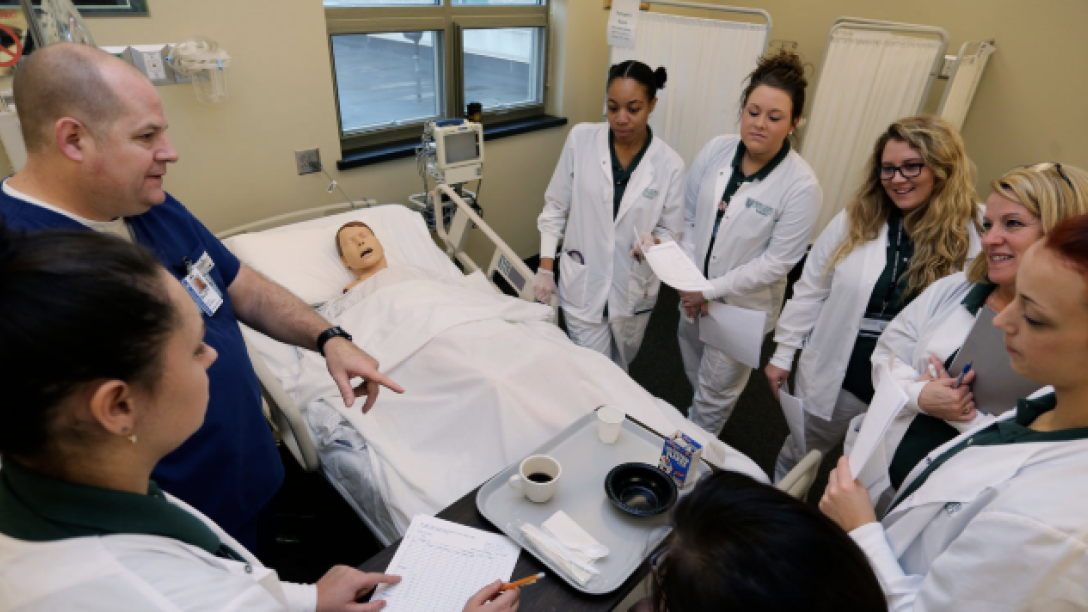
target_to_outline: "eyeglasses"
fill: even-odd
[[[669,546],[665,545],[652,554],[649,559],[648,562],[652,574],[656,582],[660,585],[663,576],[659,567],[660,563],[666,556],[669,550]]]
[[[1056,170],[1060,178],[1075,192],[1076,190],[1071,181],[1064,172],[1060,163],[1054,162],[1043,162],[1031,165],[1021,166],[1021,168],[1033,170],[1041,172],[1049,168],[1052,168]]]
[[[879,176],[881,180],[886,181],[893,180],[897,172],[905,179],[915,178],[919,176],[925,166],[925,163],[913,162],[898,166],[884,165],[879,168]]]

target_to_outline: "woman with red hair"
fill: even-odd
[[[1016,409],[951,441],[929,454],[907,477],[887,513],[878,521],[868,491],[854,480],[844,457],[832,474],[820,508],[852,536],[868,556],[884,588],[892,610],[1048,610],[1088,608],[1088,440],[1088,380],[1083,367],[1088,361],[1088,214],[1063,221],[1027,251],[1018,268],[1015,297],[993,322],[1002,330],[1013,370],[1053,390],[1019,402]]]

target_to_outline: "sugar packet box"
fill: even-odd
[[[658,467],[672,478],[681,489],[696,481],[698,466],[701,459],[703,447],[697,442],[682,432],[678,431],[670,438],[665,440]]]

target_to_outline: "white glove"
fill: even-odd
[[[544,304],[551,305],[552,297],[556,294],[557,290],[554,278],[554,273],[550,270],[540,268],[535,277],[533,287],[535,300]]]
[[[648,233],[643,233],[639,238],[632,248],[630,255],[637,261],[641,262],[644,257],[646,252],[656,244],[656,240]]]

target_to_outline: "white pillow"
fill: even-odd
[[[349,221],[361,221],[367,224],[382,243],[389,265],[410,265],[430,270],[454,279],[464,276],[433,240],[421,215],[398,203],[342,213],[254,233],[242,234],[224,240],[224,244],[244,263],[286,288],[309,304],[316,306],[342,294],[344,288],[354,280],[354,276],[344,265],[337,252],[335,238],[337,230]]]

